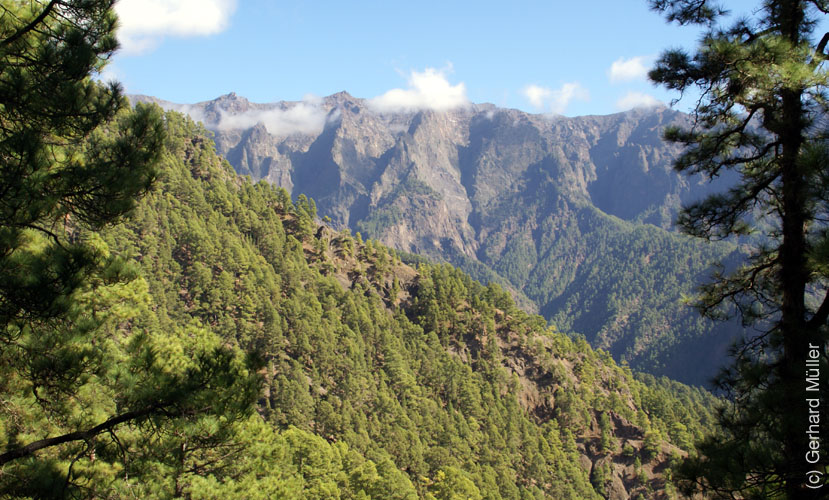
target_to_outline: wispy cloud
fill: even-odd
[[[540,109],[545,108],[545,103],[552,95],[552,89],[536,85],[529,85],[523,89],[523,93],[533,107]]]
[[[165,36],[177,36],[181,37],[213,35],[226,29],[230,19],[236,8],[236,0],[120,0],[115,6],[120,22],[118,37],[124,54],[140,54],[154,49]]]
[[[240,113],[235,113],[219,108],[209,115],[202,106],[197,105],[166,103],[162,105],[167,109],[187,114],[194,120],[204,123],[206,127],[212,130],[226,131],[231,130],[245,130],[261,123],[270,134],[277,136],[286,136],[294,134],[304,134],[315,135],[321,133],[328,120],[335,120],[339,116],[336,112],[329,115],[321,105],[321,100],[313,96],[306,96],[305,101],[289,104],[287,108],[261,109],[249,109]]]
[[[646,80],[649,69],[649,58],[642,56],[627,59],[620,58],[613,62],[608,71],[608,77],[612,83],[639,80]]]
[[[411,71],[408,81],[408,89],[393,89],[377,97],[367,100],[368,105],[378,112],[408,112],[426,109],[442,111],[465,106],[469,104],[464,83],[450,84],[445,74],[446,70],[439,70],[432,68],[426,68],[423,72]]]
[[[654,97],[645,93],[631,91],[626,94],[616,102],[616,107],[620,110],[627,110],[635,108],[647,108],[665,106],[665,104]]]
[[[237,115],[233,115],[223,112],[220,120],[217,125],[218,130],[241,129],[249,128],[261,122],[270,134],[278,136],[284,136],[296,133],[315,135],[322,131],[326,121],[327,113],[319,107],[311,103],[301,102],[285,110],[278,109],[257,111],[250,111]]]
[[[577,82],[569,82],[556,89],[534,85],[529,85],[524,88],[522,93],[533,107],[540,111],[550,111],[557,114],[563,114],[569,105],[574,100],[589,101],[589,91]]]

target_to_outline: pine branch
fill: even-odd
[[[829,318],[829,293],[827,293],[822,303],[819,308],[811,319],[807,323],[807,327],[810,329],[814,329],[818,328],[826,323]]]
[[[9,451],[0,455],[0,467],[11,461],[21,458],[29,456],[42,449],[55,446],[69,442],[78,441],[86,441],[96,436],[101,433],[112,429],[118,425],[129,421],[139,419],[161,411],[163,407],[161,404],[154,404],[139,410],[136,410],[115,416],[96,426],[84,431],[78,431],[50,438],[39,440],[18,448]]]
[[[828,56],[825,52],[826,46],[829,41],[829,32],[826,32],[818,44],[815,50],[815,57],[812,64],[817,64],[821,61],[826,60]]]
[[[44,9],[42,13],[31,22],[16,32],[8,38],[0,42],[0,46],[4,47],[13,43],[27,33],[31,31],[47,17],[59,0],[51,0],[49,4]]]

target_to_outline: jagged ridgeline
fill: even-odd
[[[265,359],[264,388],[256,416],[238,428],[225,449],[205,451],[196,446],[182,448],[181,467],[163,470],[154,494],[186,491],[192,498],[358,498],[517,499],[666,498],[672,494],[671,466],[709,427],[714,399],[702,391],[652,376],[637,376],[582,340],[573,340],[550,329],[541,317],[524,314],[498,285],[483,286],[450,265],[422,264],[416,269],[404,264],[396,253],[375,242],[318,225],[314,202],[302,196],[293,202],[285,190],[237,176],[231,166],[217,155],[209,132],[183,115],[169,112],[164,115],[168,134],[162,169],[155,189],[141,201],[130,220],[102,235],[112,251],[136,260],[147,281],[159,329],[197,323],[217,333],[226,344],[257,352]]]

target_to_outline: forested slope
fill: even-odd
[[[168,108],[185,110],[216,133],[217,151],[231,163],[238,173],[285,188],[294,197],[303,193],[316,200],[320,215],[330,217],[333,227],[350,229],[399,250],[454,264],[484,283],[495,282],[507,288],[525,311],[539,313],[563,331],[583,333],[593,347],[600,347],[637,369],[701,385],[707,383],[724,363],[728,345],[743,332],[737,322],[726,325],[704,320],[682,300],[709,277],[709,262],[741,258],[732,244],[699,242],[670,230],[679,205],[699,198],[712,189],[701,178],[683,177],[671,168],[679,147],[661,140],[665,126],[688,124],[688,116],[665,108],[639,109],[607,116],[551,117],[477,103],[447,111],[379,112],[367,101],[341,92],[314,103],[253,103],[235,93],[188,106],[160,102]],[[274,124],[283,113],[303,109],[319,117],[318,129],[288,129]],[[137,101],[156,101],[148,97],[132,96]],[[727,186],[732,179],[725,175],[719,182]]]
[[[263,393],[255,417],[236,425],[222,449],[200,449],[198,442],[182,443],[177,462],[148,472],[158,480],[138,482],[120,475],[111,490],[166,496],[179,493],[195,498],[288,496],[310,498],[629,498],[656,498],[671,494],[670,466],[708,427],[714,400],[702,391],[654,377],[637,378],[603,352],[549,329],[542,318],[523,313],[498,285],[483,286],[449,265],[407,266],[387,247],[317,225],[314,203],[303,197],[293,203],[285,190],[239,178],[215,152],[208,132],[180,114],[166,113],[167,138],[161,174],[154,191],[144,198],[129,221],[102,234],[112,252],[136,261],[149,288],[151,317],[161,331],[191,324],[216,333],[224,344],[254,353],[262,359]]]

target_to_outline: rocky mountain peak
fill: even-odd
[[[244,97],[238,95],[234,92],[229,93],[221,96],[207,103],[206,108],[209,109],[220,109],[233,114],[244,113],[250,109],[250,101]]]
[[[332,102],[339,103],[343,103],[347,102],[351,103],[355,103],[363,100],[353,96],[346,91],[341,91],[326,97],[325,99]]]

